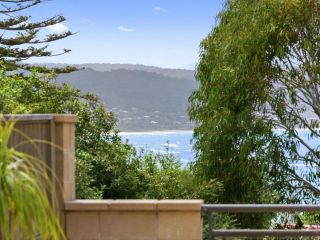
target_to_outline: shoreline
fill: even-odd
[[[123,132],[119,132],[119,136],[126,135],[137,135],[141,134],[152,135],[161,135],[178,134],[189,133],[193,133],[193,130],[153,130],[149,131],[141,131]]]
[[[118,133],[120,136],[125,135],[137,135],[141,134],[152,135],[163,135],[178,134],[189,133],[193,133],[194,130],[175,130],[169,129],[171,130],[160,130],[134,131],[121,131]],[[308,132],[308,130],[306,129],[296,128],[295,130],[299,132]],[[281,132],[285,130],[286,129],[278,128],[274,128],[276,129],[272,129],[276,132]],[[319,128],[318,130],[320,130]]]

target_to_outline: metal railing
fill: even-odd
[[[213,222],[213,218],[212,213],[250,213],[283,212],[316,212],[320,213],[320,206],[316,205],[294,205],[286,204],[288,205],[274,204],[205,204],[202,208],[203,213],[208,213],[209,232],[208,233],[209,240],[214,240],[215,237],[251,237],[255,238],[270,237],[320,237],[320,229],[303,230],[285,229],[282,230],[278,229],[225,229],[214,229]]]

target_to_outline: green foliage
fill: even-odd
[[[293,202],[319,202],[320,190],[319,173],[318,169],[320,164],[319,145],[313,146],[309,143],[319,141],[319,125],[320,115],[319,108],[320,104],[319,93],[320,86],[319,69],[320,64],[319,45],[320,36],[319,32],[320,28],[320,1],[305,0],[303,1],[287,1],[273,5],[279,9],[275,14],[269,17],[269,21],[275,26],[275,30],[268,37],[272,37],[277,39],[276,43],[271,42],[269,48],[273,50],[273,54],[269,60],[269,64],[273,69],[274,75],[273,86],[265,105],[267,105],[262,113],[266,116],[274,115],[270,121],[274,127],[282,128],[283,132],[277,136],[277,140],[282,150],[278,151],[282,160],[278,167],[278,171],[283,172],[285,176],[281,178],[281,185],[278,178],[274,179],[278,184],[278,189],[286,191],[287,197]],[[298,128],[305,130],[306,138],[310,141],[305,141],[296,129]],[[302,170],[297,168],[296,165],[305,165]],[[306,149],[306,151],[299,151],[301,147]],[[284,11],[288,13],[285,16]],[[271,76],[266,74],[267,78]]]
[[[102,198],[111,199],[125,198],[150,199],[203,199],[208,202],[214,203],[217,199],[217,197],[222,191],[222,187],[220,183],[214,180],[207,182],[199,182],[191,170],[189,166],[185,167],[181,167],[181,162],[173,155],[169,153],[156,153],[150,152],[137,154],[133,148],[128,149],[122,149],[127,157],[106,158],[104,154],[99,154],[95,156],[82,156],[81,160],[76,160],[83,163],[79,166],[85,165],[90,167],[78,169],[83,173],[81,180],[88,179],[89,186],[98,189],[102,192]],[[77,197],[84,198],[88,197],[88,193],[85,192]],[[116,148],[121,152],[121,146],[117,145]]]
[[[52,190],[50,179],[47,173],[48,169],[42,161],[24,153],[19,152],[14,149],[8,147],[10,137],[13,131],[14,126],[14,122],[8,121],[0,124],[0,230],[0,238],[6,240],[15,239],[18,233],[19,238],[28,239],[35,239],[36,236],[42,239],[65,239],[63,231],[60,225],[59,220],[51,206],[50,201],[46,194]]]
[[[303,224],[308,225],[319,225],[320,223],[320,214],[318,213],[303,213],[301,217],[301,219],[303,223]]]
[[[273,134],[271,126],[256,117],[255,113],[259,108],[260,104],[266,97],[270,84],[264,77],[265,72],[270,70],[265,59],[267,59],[265,52],[261,51],[261,46],[268,45],[263,36],[264,32],[257,27],[259,23],[256,17],[260,2],[252,1],[227,1],[225,8],[218,17],[217,25],[201,44],[201,51],[200,60],[196,72],[196,77],[200,84],[199,89],[194,92],[190,98],[189,116],[197,125],[194,132],[195,146],[197,157],[195,168],[199,176],[205,179],[216,178],[223,183],[225,191],[220,198],[220,203],[266,203],[274,201],[273,193],[269,185],[269,177],[267,171],[270,156],[266,155],[263,148]],[[261,227],[265,222],[263,217],[237,217],[242,226],[251,227],[255,226]],[[258,39],[255,35],[261,35]]]
[[[248,0],[226,1],[224,9],[217,18],[217,24],[207,38],[202,41],[200,61],[195,74],[201,86],[191,95],[189,113],[191,118],[197,125],[194,133],[197,156],[196,170],[203,179],[216,178],[224,184],[225,192],[220,199],[221,202],[234,203],[264,203],[281,201],[288,202],[317,202],[319,198],[319,154],[318,147],[312,147],[299,136],[296,128],[302,128],[308,131],[308,139],[319,140],[320,99],[319,88],[319,50],[320,2],[315,0],[285,0],[281,1],[267,0],[260,1]],[[298,163],[306,166],[303,170],[296,167]],[[299,146],[305,147],[306,151],[299,151]],[[259,224],[259,220],[254,220],[254,224]],[[283,131],[274,131],[279,127]],[[253,226],[247,221],[246,226]]]
[[[94,186],[93,174],[92,169],[91,158],[90,154],[89,154],[85,152],[81,152],[77,154],[76,163],[76,172],[75,170],[76,178],[76,198],[79,199],[102,199],[103,189],[102,187],[98,187]]]
[[[65,84],[58,86],[55,82],[53,76],[43,75],[39,75],[34,72],[29,77],[18,75],[6,75],[5,71],[0,71],[0,112],[5,113],[71,113],[79,116],[79,122],[76,126],[77,163],[85,167],[80,171],[84,172],[92,167],[85,161],[89,156],[94,158],[115,159],[126,159],[128,155],[128,151],[131,147],[127,144],[123,144],[116,133],[115,119],[112,113],[106,111],[104,106],[96,97],[91,94],[83,94],[69,85]],[[89,197],[97,197],[101,196],[101,191],[97,188],[92,188],[79,190],[80,197],[86,191]],[[90,179],[89,182],[83,181],[85,185],[90,186]],[[78,181],[76,186],[80,187]],[[85,159],[80,163],[80,159]],[[76,178],[80,181],[83,179]],[[79,165],[76,169],[80,169]],[[81,172],[76,174],[82,174]]]
[[[59,87],[49,75],[42,76],[35,73],[27,77],[17,75],[7,76],[4,72],[0,72],[0,96],[0,112],[7,113],[71,113],[79,115],[79,122],[76,127],[76,190],[77,198],[147,198],[162,199],[171,198],[175,199],[192,198],[200,198],[211,203],[216,202],[217,197],[222,191],[221,184],[215,180],[198,180],[189,166],[183,168],[179,160],[169,153],[163,154],[157,154],[150,152],[138,154],[132,146],[124,142],[117,134],[114,116],[105,109],[98,99],[90,94],[82,94],[71,86],[64,84]]]
[[[192,170],[191,166],[188,165],[183,167],[178,159],[172,154],[168,152],[164,153],[159,153],[147,152],[146,154],[142,153],[136,157],[140,161],[140,165],[138,168],[142,176],[144,184],[144,191],[140,193],[139,198],[172,199],[203,199],[207,202],[215,203],[218,196],[222,191],[222,185],[217,181],[212,179],[207,182],[199,182]]]
[[[263,180],[262,172],[255,166],[259,163],[252,153],[263,139],[259,139],[259,134],[270,130],[261,123],[256,122],[252,110],[259,100],[260,90],[265,84],[261,81],[258,69],[251,68],[251,62],[259,52],[252,51],[248,52],[248,48],[252,46],[254,48],[262,43],[247,43],[245,38],[253,30],[247,26],[249,19],[238,21],[236,10],[238,5],[221,13],[219,23],[201,44],[201,59],[197,69],[196,76],[200,83],[199,89],[193,93],[190,99],[191,104],[189,111],[191,119],[197,123],[194,135],[198,160],[197,165],[203,165],[198,174],[211,177],[213,172],[221,177],[226,189],[226,195],[222,201],[227,202],[261,202],[258,198],[262,195],[256,191],[260,191],[261,184],[255,184],[257,180]],[[246,25],[247,32],[241,33],[242,38],[240,38],[238,29],[243,29]],[[240,4],[241,10],[248,8]]]

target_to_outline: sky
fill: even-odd
[[[31,15],[33,20],[42,20],[60,13],[67,18],[66,22],[51,27],[45,30],[47,33],[68,30],[77,33],[73,36],[50,44],[50,49],[57,53],[63,48],[72,49],[71,53],[58,57],[44,58],[32,60],[32,62],[49,62],[75,64],[82,63],[118,63],[139,64],[170,68],[180,68],[193,69],[199,59],[199,45],[202,39],[206,37],[215,25],[215,17],[223,7],[223,0],[89,0],[49,0],[24,12]]]

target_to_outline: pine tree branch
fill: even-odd
[[[60,16],[55,16],[41,22],[30,23],[24,22],[26,23],[21,23],[19,26],[15,27],[13,27],[1,26],[1,23],[0,26],[0,30],[17,31],[33,30],[36,29],[43,28],[57,24],[65,21],[66,20],[63,16],[59,15]]]
[[[32,30],[28,31],[28,34],[21,34],[21,33],[16,37],[12,38],[8,38],[0,37],[0,44],[7,46],[11,46],[27,44],[40,44],[47,43],[63,39],[70,36],[76,34],[69,31],[67,31],[61,34],[50,34],[46,36],[47,37],[39,41],[38,39],[34,40],[39,30]]]
[[[0,13],[6,15],[7,19],[0,20],[0,30],[3,30],[3,34],[0,37],[0,60],[11,69],[20,69],[29,71],[36,66],[28,66],[22,63],[22,61],[35,57],[39,57],[60,56],[69,52],[69,49],[63,49],[63,51],[55,54],[47,50],[48,46],[48,43],[63,39],[74,34],[70,31],[66,31],[62,33],[58,33],[48,34],[44,37],[38,38],[39,31],[53,25],[64,22],[66,19],[60,15],[55,16],[42,21],[31,22],[30,20],[31,16],[27,15],[20,15],[15,13],[32,7],[46,1],[44,0],[0,0],[0,7],[2,6]],[[75,68],[69,67],[62,69],[58,68],[50,70],[40,66],[36,68],[41,72],[61,72],[65,73],[71,71]],[[16,32],[16,34],[11,34],[7,37],[5,31]],[[44,44],[45,46],[39,46],[38,44]],[[38,47],[34,46],[38,45]]]
[[[18,25],[22,23],[27,22],[30,18],[30,16],[19,16],[15,17],[11,17],[8,19],[7,19],[0,21],[0,29],[4,29],[9,28],[13,26]]]
[[[47,43],[63,39],[64,38],[71,36],[75,34],[77,34],[70,31],[67,31],[61,34],[53,34],[47,35],[45,39],[41,40],[30,41],[29,43],[32,44]]]
[[[15,4],[20,3],[28,2],[32,2],[35,0],[0,0],[0,2],[13,3],[17,3]]]
[[[27,44],[33,43],[32,41],[36,36],[39,31],[40,30],[31,30],[27,32],[29,33],[27,34],[25,34],[19,33],[18,36],[17,36],[13,38],[8,38],[0,37],[0,44],[7,46],[11,46]],[[45,42],[44,40],[43,42]]]
[[[45,66],[32,65],[26,64],[22,64],[20,65],[15,65],[16,68],[19,68],[23,70],[31,72],[31,71],[36,70],[37,72],[44,73],[53,73],[53,72],[57,74],[68,73],[79,70],[78,68],[72,66],[68,66],[61,68],[48,68]]]
[[[23,1],[26,2],[33,2],[29,4],[23,6],[21,5],[17,2],[17,6],[19,7],[15,8],[12,8],[8,7],[3,4],[1,4],[2,7],[6,9],[7,10],[0,10],[0,13],[5,14],[12,13],[27,9],[34,6],[39,4],[40,2],[41,4],[41,0],[34,0],[30,1]]]

